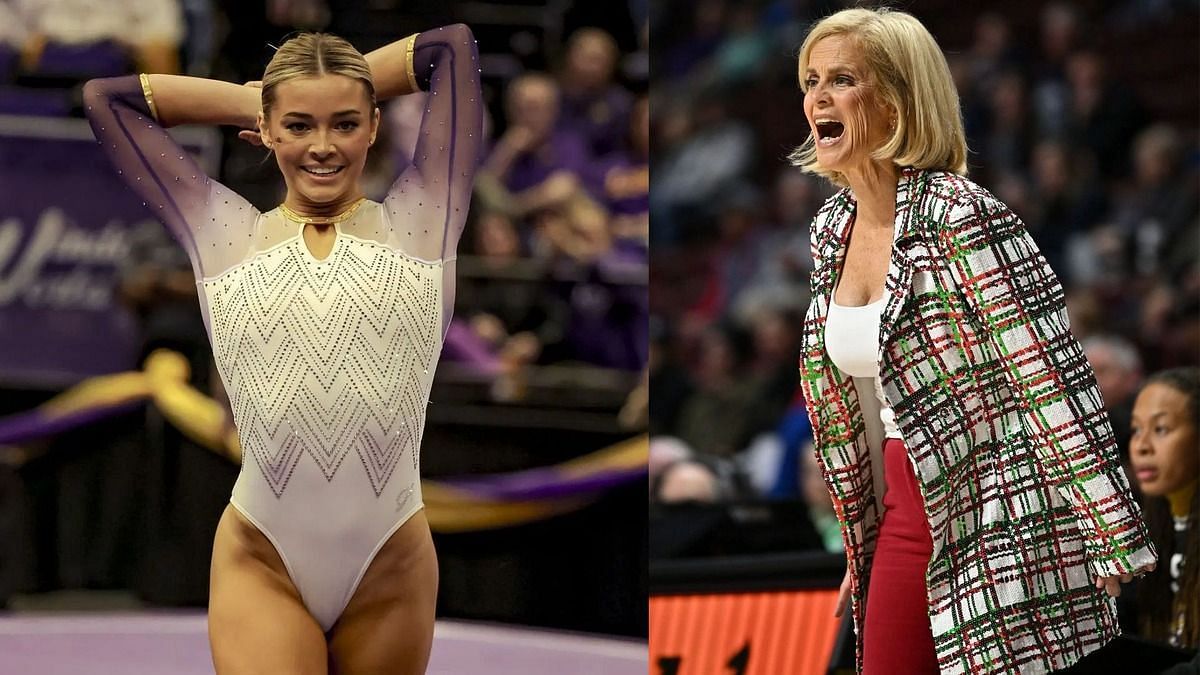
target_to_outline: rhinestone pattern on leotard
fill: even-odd
[[[409,259],[381,245],[342,234],[328,258],[317,262],[299,236],[256,256],[215,279],[204,281],[216,362],[226,386],[243,450],[243,461],[253,460],[277,497],[283,495],[291,475],[306,454],[331,482],[352,449],[358,456],[378,497],[406,452],[416,470],[434,364],[440,352],[441,265]]]

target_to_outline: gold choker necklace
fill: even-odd
[[[365,200],[365,197],[360,197],[343,211],[337,214],[329,216],[305,216],[298,213],[283,204],[279,205],[279,209],[284,216],[293,221],[306,224],[333,224],[342,222],[352,217]]]

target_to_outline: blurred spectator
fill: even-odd
[[[679,79],[690,71],[693,67],[707,59],[720,45],[724,35],[727,7],[727,0],[701,0],[695,4],[694,10],[691,14],[692,28],[680,41],[673,45],[662,60],[662,70],[658,77],[667,82]],[[651,23],[656,30],[660,26],[667,28],[671,23],[667,20]]]
[[[803,498],[803,456],[805,445],[812,442],[812,431],[803,396],[796,393],[774,432],[781,441],[783,452],[775,482],[768,493],[770,497],[780,499],[792,499]],[[813,452],[810,446],[808,452]]]
[[[756,76],[764,69],[772,65],[769,57],[774,47],[771,32],[760,26],[758,14],[759,9],[754,3],[735,3],[727,8],[728,16],[726,22],[728,29],[724,41],[712,57],[708,72],[703,74],[700,86],[728,89],[745,82]]]
[[[989,74],[992,84],[988,98],[987,130],[978,144],[983,168],[988,176],[1019,171],[1027,165],[1034,132],[1027,103],[1024,79],[1015,70]]]
[[[648,458],[648,476],[651,488],[651,499],[655,497],[653,488],[663,471],[676,462],[690,458],[693,454],[690,448],[680,440],[669,436],[656,435],[650,440]]]
[[[1141,360],[1134,346],[1120,337],[1109,335],[1093,335],[1081,341],[1084,352],[1093,369],[1116,438],[1120,447],[1125,449],[1125,440],[1129,438],[1131,409],[1134,395],[1141,384],[1142,374]],[[1127,463],[1128,455],[1122,452],[1123,461]]]
[[[1034,206],[1032,212],[1026,215],[1027,225],[1043,254],[1057,274],[1063,275],[1067,272],[1066,259],[1066,245],[1072,234],[1086,231],[1104,212],[1103,196],[1090,181],[1086,165],[1074,154],[1069,146],[1059,141],[1043,141],[1034,148],[1032,159]]]
[[[1200,215],[1200,188],[1197,184],[1196,173],[1185,168],[1182,160],[1183,140],[1171,126],[1157,124],[1140,133],[1134,141],[1132,187],[1114,208],[1113,219],[1121,235],[1127,239],[1135,256],[1134,266],[1137,272],[1146,274],[1161,266],[1172,277],[1194,260],[1197,244],[1195,226]]]
[[[505,92],[507,128],[497,141],[484,165],[485,170],[501,181],[510,192],[519,193],[544,185],[551,177],[561,172],[568,172],[578,179],[588,175],[587,169],[590,156],[583,138],[575,130],[558,127],[560,92],[557,83],[550,76],[540,73],[527,73],[513,80]]]
[[[677,436],[698,452],[716,456],[729,457],[744,449],[752,436],[748,420],[752,419],[757,384],[745,376],[750,346],[744,333],[730,324],[714,325],[706,330],[701,339],[695,391],[683,405],[678,423]]]
[[[727,459],[695,452],[678,438],[660,438],[651,443],[650,500],[661,504],[712,503],[731,501],[749,495],[744,477],[739,473],[736,464]]]
[[[1039,130],[1044,137],[1060,138],[1066,135],[1069,118],[1069,94],[1066,82],[1066,61],[1069,54],[1076,46],[1079,33],[1079,15],[1075,7],[1065,2],[1051,2],[1042,9],[1040,24],[1040,53],[1034,70],[1038,74],[1034,88],[1035,113]]]
[[[816,178],[795,169],[788,169],[779,174],[773,195],[773,217],[761,228],[759,245],[762,256],[738,297],[734,297],[729,312],[742,321],[747,321],[765,306],[772,308],[789,308],[801,314],[806,306],[809,289],[809,275],[812,265],[810,246],[809,225],[827,194]]]
[[[583,276],[567,284],[557,284],[564,300],[571,307],[565,347],[569,350],[562,357],[604,367],[637,371],[646,366],[648,298],[645,286],[634,282],[645,277],[646,251],[636,246],[619,246],[587,266],[566,265]]]
[[[968,71],[967,75],[969,82],[987,92],[995,86],[997,79],[1008,74],[1021,65],[1017,50],[1011,41],[1011,27],[1004,15],[997,12],[989,11],[979,15],[974,24],[974,41],[967,55]]]
[[[508,370],[536,362],[547,347],[552,350],[564,340],[569,308],[549,290],[547,280],[539,276],[532,279],[524,278],[520,271],[525,260],[516,227],[509,217],[480,208],[472,216],[472,233],[463,253],[474,255],[483,265],[482,275],[465,277],[459,281],[456,300],[457,319],[467,323],[474,335],[488,351],[500,357],[502,365]]]
[[[685,459],[674,463],[664,468],[654,486],[654,499],[661,503],[673,504],[689,502],[714,503],[725,497],[717,474],[710,466],[694,459]]]
[[[694,388],[689,372],[681,361],[677,340],[660,317],[652,317],[650,326],[648,367],[650,387],[650,407],[652,412],[649,430],[651,437],[676,435],[678,419],[684,403],[690,398]]]
[[[630,119],[627,148],[611,154],[602,161],[604,182],[604,196],[608,210],[612,215],[611,229],[614,236],[647,244],[649,239],[650,149],[650,130],[648,97],[642,96],[635,102]]]
[[[1070,86],[1070,138],[1078,147],[1088,149],[1095,160],[1104,179],[1120,178],[1128,174],[1130,141],[1144,124],[1145,114],[1137,103],[1136,97],[1127,87],[1118,91],[1108,80],[1102,56],[1099,52],[1087,50],[1073,53],[1067,61],[1067,75]]]
[[[563,254],[583,262],[590,262],[606,252],[610,246],[608,216],[598,201],[600,192],[595,169],[584,141],[575,131],[557,127],[559,92],[555,80],[541,73],[529,73],[512,80],[506,92],[507,127],[481,169],[477,184],[479,196],[487,207],[518,219],[533,216],[547,255]]]
[[[738,184],[721,196],[717,226],[717,240],[712,250],[714,275],[708,280],[711,288],[705,293],[705,304],[694,309],[709,319],[716,319],[725,315],[733,300],[749,288],[770,254],[774,242],[762,224],[763,197],[758,189],[748,184]]]
[[[49,74],[93,77],[122,74],[133,71],[164,73],[179,73],[179,51],[184,35],[182,11],[178,0],[124,0],[118,3],[99,0],[9,0],[7,15],[0,14],[0,19],[12,23],[2,30],[7,39],[19,46],[23,71]]]
[[[583,138],[592,157],[600,157],[619,150],[627,134],[633,98],[631,94],[613,80],[619,54],[616,42],[609,34],[599,28],[584,28],[574,32],[568,42],[565,63],[558,78],[561,99],[558,124]]]
[[[696,228],[697,221],[715,216],[711,209],[722,203],[714,197],[737,185],[748,173],[754,156],[754,131],[743,122],[730,118],[728,108],[721,94],[710,92],[701,99],[692,114],[676,109],[673,114],[682,115],[673,122],[682,125],[684,139],[678,146],[666,148],[654,170],[654,188],[651,195],[652,240],[672,244],[704,234]]]
[[[796,372],[801,350],[800,326],[803,318],[795,312],[787,309],[764,305],[758,309],[749,321],[753,351],[747,372],[755,387],[751,413],[747,418],[748,433],[753,434],[774,429],[796,397]]]

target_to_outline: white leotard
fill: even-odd
[[[415,154],[382,203],[364,201],[346,221],[337,224],[333,249],[325,259],[315,259],[302,238],[303,226],[278,209],[262,214],[241,197],[205,175],[152,117],[136,76],[92,81],[85,89],[87,113],[98,139],[128,182],[187,250],[197,279],[200,302],[217,365],[231,403],[243,453],[243,465],[230,502],[272,541],[311,614],[326,631],[337,621],[378,549],[422,504],[419,475],[420,446],[432,379],[453,305],[456,246],[465,221],[482,134],[482,109],[475,42],[466,26],[455,25],[419,34],[413,58],[418,83],[430,92]]]

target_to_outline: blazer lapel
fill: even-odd
[[[832,386],[843,392],[847,380],[829,360],[825,345],[825,325],[835,277],[846,254],[847,235],[856,205],[848,189],[843,189],[835,198],[835,206],[825,217],[828,223],[814,243],[818,265],[813,271],[812,293],[806,322],[803,371],[805,379],[806,394],[813,401],[823,400]],[[821,428],[814,427],[814,433],[840,439],[854,426],[849,405],[834,405],[814,406],[814,410],[826,415]]]
[[[919,169],[904,168],[899,178],[896,194],[895,236],[885,283],[885,294],[888,298],[880,318],[879,357],[882,364],[884,350],[893,332],[897,320],[910,293],[914,261],[910,254],[913,244],[919,240],[918,220],[914,212],[913,205],[918,202],[922,173]]]

